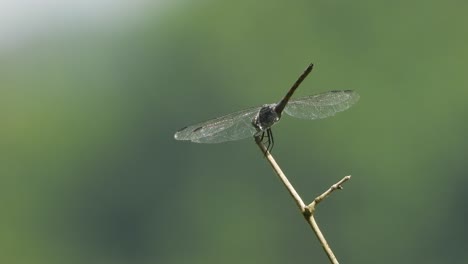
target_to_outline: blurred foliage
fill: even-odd
[[[251,140],[212,145],[190,144],[173,140],[173,133],[182,126],[250,106],[274,102],[282,96],[308,63],[315,62],[315,69],[298,91],[298,96],[339,89],[354,89],[361,95],[361,100],[351,109],[332,118],[311,122],[286,117],[275,129],[275,157],[307,202],[345,175],[354,175],[343,191],[336,193],[319,207],[316,218],[339,259],[345,263],[464,263],[468,261],[464,251],[467,245],[465,193],[468,122],[466,64],[468,58],[467,3],[459,1],[255,1],[185,3],[169,13],[147,9],[140,25],[98,33],[61,32],[33,41],[27,45],[0,55],[0,141],[2,217],[0,221],[0,262],[8,263],[240,263],[327,262],[325,255],[289,197]]]

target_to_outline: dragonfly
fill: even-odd
[[[184,127],[176,132],[174,136],[175,140],[184,140],[199,143],[218,143],[243,139],[250,137],[254,137],[263,142],[266,138],[267,147],[267,151],[271,151],[273,147],[274,143],[272,128],[281,118],[283,111],[290,116],[302,119],[314,120],[329,117],[346,110],[359,100],[359,95],[355,92],[351,90],[334,90],[318,94],[302,97],[295,99],[291,99],[292,95],[312,70],[314,64],[310,64],[294,83],[287,93],[278,103],[266,104],[245,109],[203,122]]]

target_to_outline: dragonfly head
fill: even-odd
[[[260,131],[264,131],[271,127],[272,126],[277,122],[280,120],[281,116],[275,110],[275,108],[276,104],[267,104],[262,106],[262,107],[252,121],[253,125]]]

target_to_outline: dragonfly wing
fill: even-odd
[[[257,131],[252,123],[253,117],[257,114],[261,107],[253,107],[203,122],[183,128],[177,132],[174,137],[178,140],[188,140],[199,143],[218,143],[246,138],[254,135]]]
[[[358,101],[359,95],[355,92],[351,90],[343,90],[339,91],[331,91],[315,95],[308,96],[292,100],[289,101],[284,110],[288,115],[298,118],[307,119],[311,119],[309,120],[324,118],[331,116],[338,112],[345,111]]]

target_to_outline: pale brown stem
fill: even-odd
[[[255,141],[278,176],[296,203],[304,217],[311,227],[327,255],[331,263],[335,264],[339,263],[336,257],[330,247],[319,227],[314,217],[314,213],[317,205],[333,192],[338,189],[342,189],[342,184],[347,181],[351,178],[351,176],[347,176],[332,186],[326,191],[322,194],[314,199],[312,203],[306,206],[305,204],[277,163],[273,157],[266,148],[261,141],[259,137],[255,137]]]

